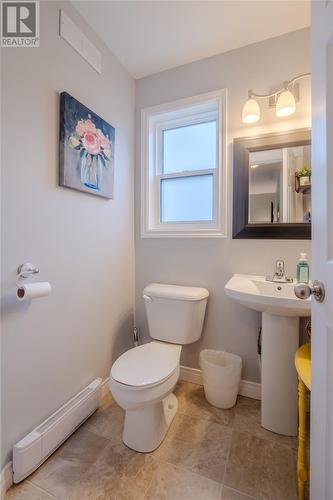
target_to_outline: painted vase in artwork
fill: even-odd
[[[86,119],[81,119],[76,123],[75,132],[69,138],[69,146],[79,151],[79,163],[81,183],[89,189],[100,191],[102,184],[102,175],[103,167],[108,168],[107,164],[111,158],[111,145],[108,136],[105,136],[101,130],[97,128],[93,122],[90,113]]]
[[[80,172],[81,183],[90,189],[99,190],[101,189],[102,183],[103,167],[101,159],[98,155],[91,155],[85,152],[81,157],[79,166]]]

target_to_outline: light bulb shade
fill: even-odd
[[[290,115],[294,113],[296,109],[296,104],[294,96],[289,90],[284,90],[278,97],[276,104],[276,115],[279,117],[285,117]]]
[[[251,98],[252,99],[248,99],[243,108],[242,115],[242,119],[244,123],[252,123],[257,122],[260,118],[260,109],[258,104],[256,100]]]

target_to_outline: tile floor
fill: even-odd
[[[220,410],[209,405],[205,399],[202,386],[180,381],[175,390],[179,403],[179,410],[165,440],[159,449],[149,454],[139,454],[125,447],[121,439],[123,420],[123,412],[109,396],[105,397],[96,413],[41,466],[38,470],[25,481],[7,491],[6,500],[141,500],[297,500],[296,487],[296,439],[277,435],[263,429],[260,425],[260,401],[239,397],[236,407],[230,410]]]

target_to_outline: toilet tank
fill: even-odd
[[[155,339],[171,343],[182,344],[188,344],[197,341],[201,336],[205,313],[207,301],[209,294],[208,290],[204,288],[163,284],[157,283],[153,283],[144,288],[143,292],[150,336]]]

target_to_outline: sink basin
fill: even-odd
[[[284,316],[290,316],[305,317],[310,315],[311,307],[311,302],[310,298],[305,300],[298,299],[294,293],[294,283],[282,283],[266,281],[265,277],[250,275],[235,274],[228,282],[225,287],[225,293],[236,301],[249,308],[262,312],[267,312],[273,314]]]
[[[235,274],[225,286],[225,293],[231,298],[246,307],[262,313],[261,344],[261,422],[263,427],[269,430],[280,434],[292,436],[297,435],[297,376],[294,364],[294,357],[299,344],[299,318],[311,316],[311,299],[303,300],[297,298],[294,293],[294,283],[283,283],[266,281],[265,277],[249,275]]]

